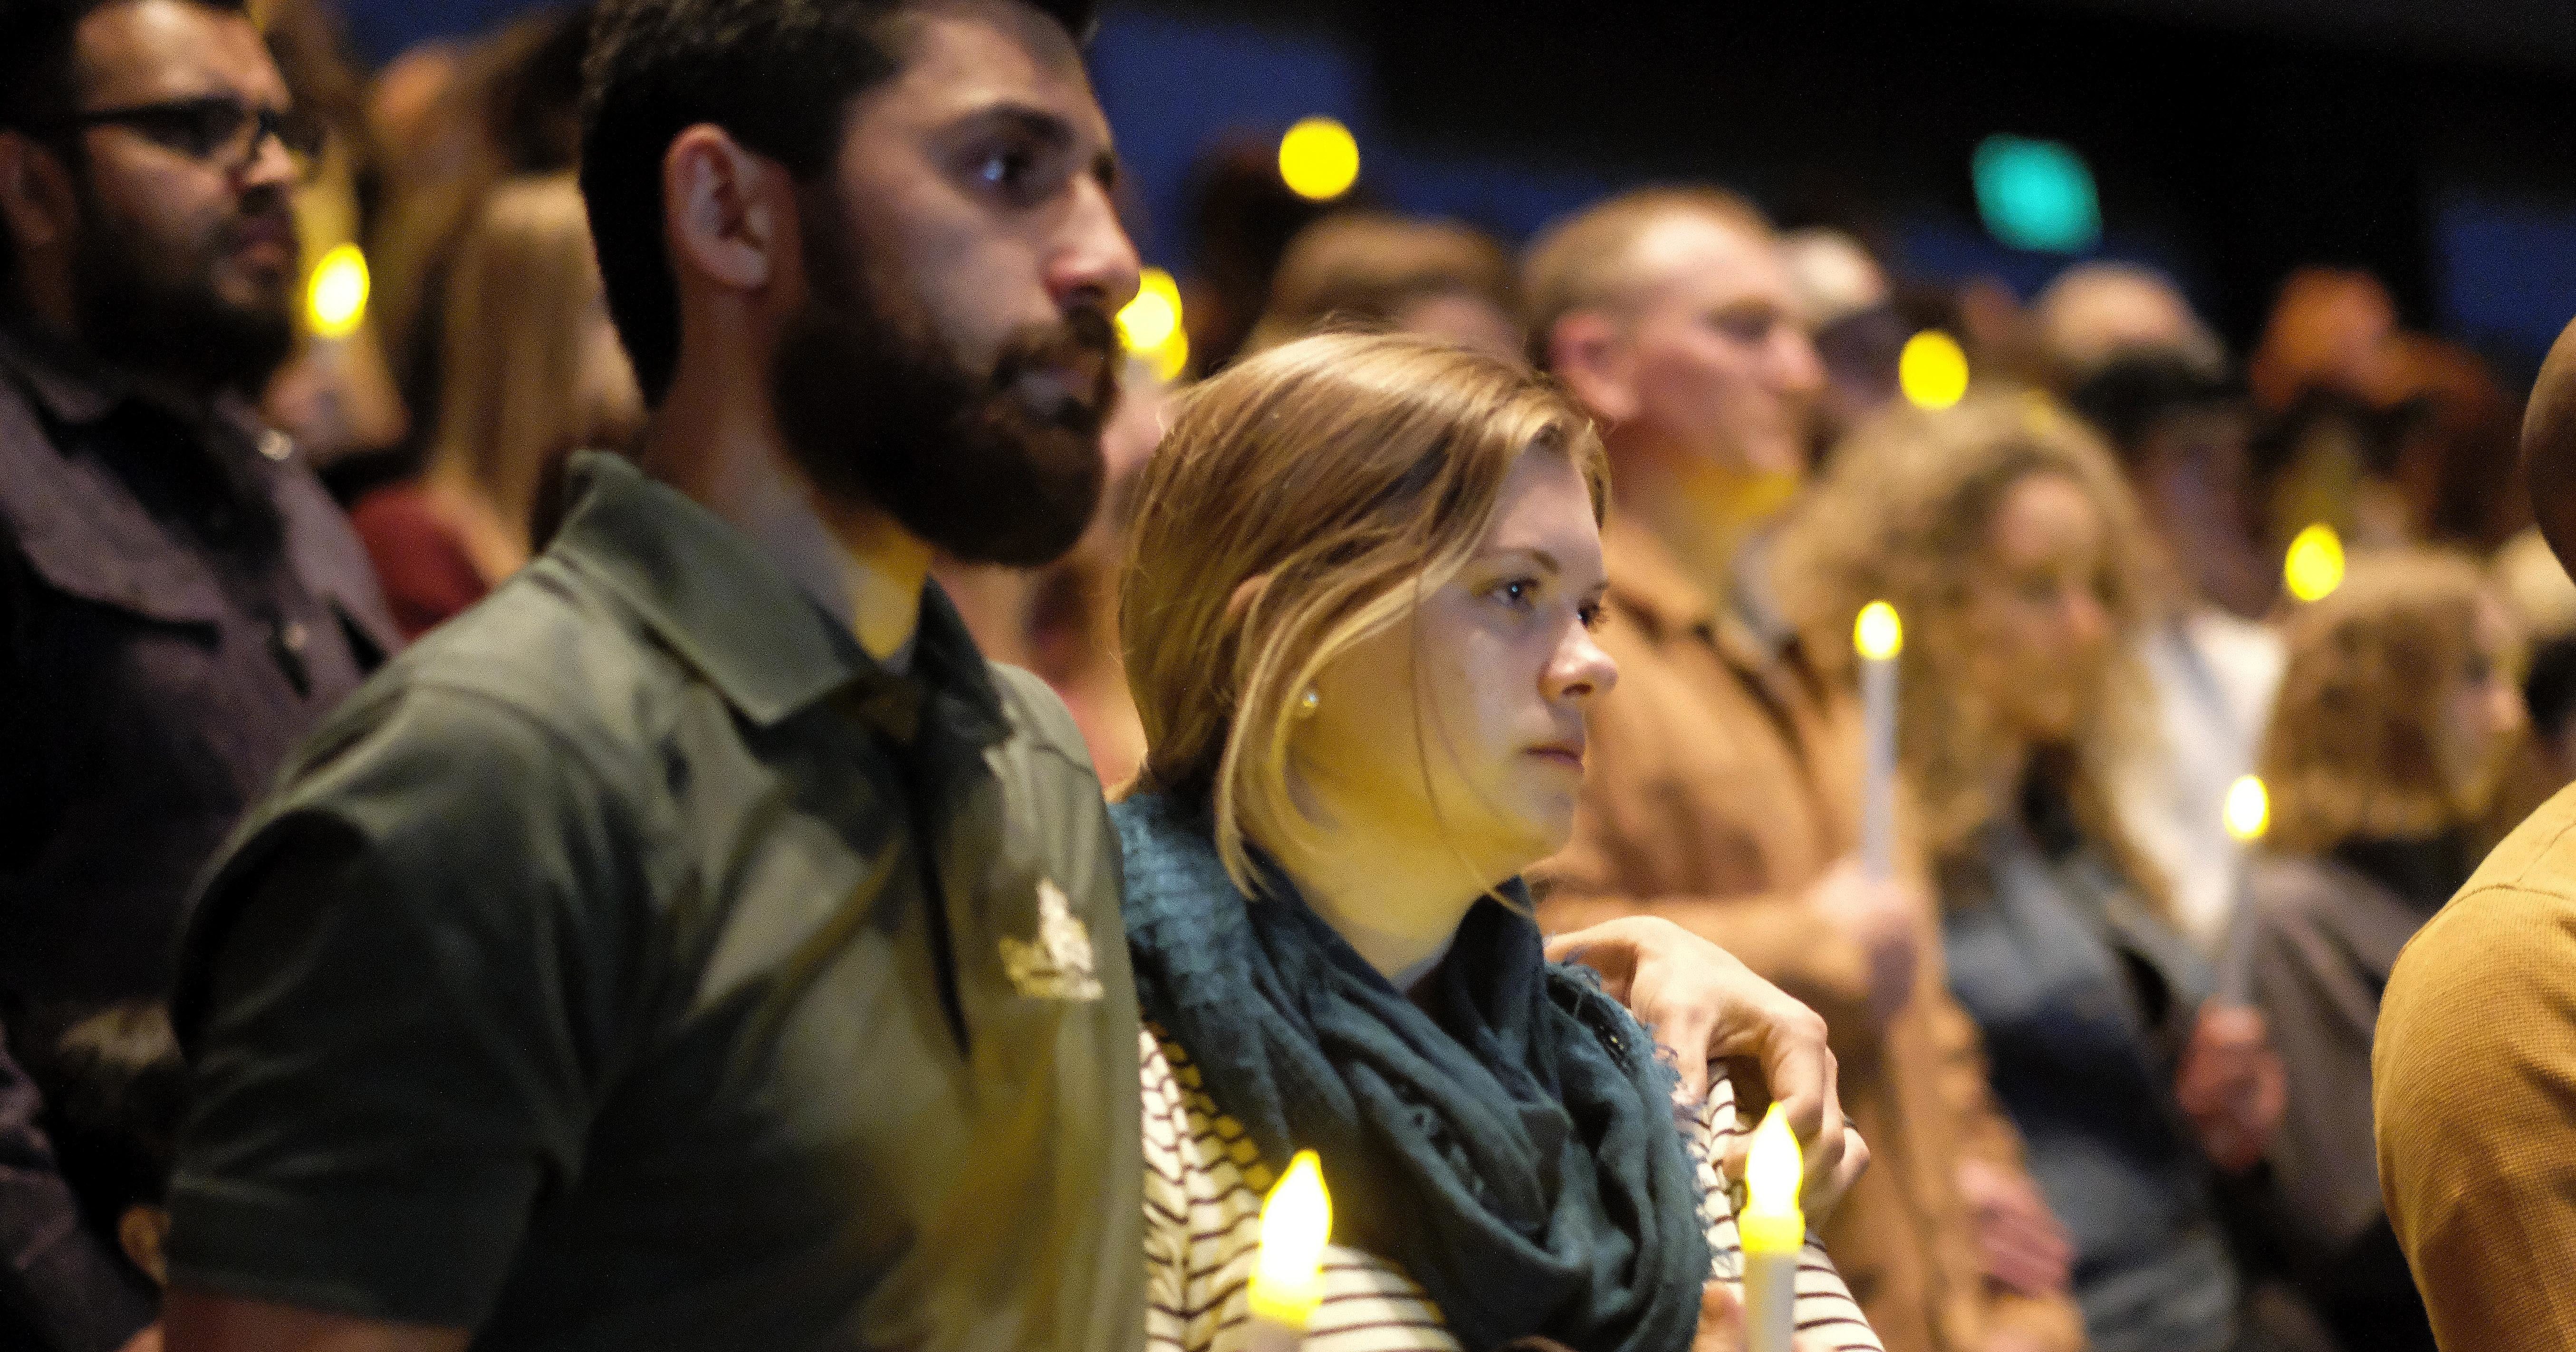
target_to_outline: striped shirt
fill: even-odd
[[[1183,1049],[1148,1027],[1141,1035],[1148,1346],[1190,1352],[1246,1352],[1250,1333],[1249,1282],[1258,1249],[1260,1205],[1273,1179],[1241,1125],[1219,1111]],[[1391,1262],[1336,1244],[1324,1253],[1323,1298],[1302,1343],[1306,1352],[1392,1352],[1458,1348],[1431,1299]],[[1721,1074],[1696,1112],[1677,1098],[1676,1113],[1701,1182],[1701,1212],[1712,1257],[1712,1276],[1740,1289],[1742,1257],[1728,1189],[1717,1165],[1740,1128],[1731,1085]],[[1796,1319],[1803,1338],[1834,1352],[1884,1352],[1817,1240],[1811,1237],[1797,1277]]]

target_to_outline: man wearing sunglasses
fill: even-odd
[[[0,1004],[22,1055],[58,1017],[108,1000],[165,995],[188,885],[295,742],[393,648],[392,632],[362,549],[286,438],[257,424],[250,403],[289,350],[301,263],[289,199],[319,134],[297,111],[241,0],[0,0]],[[33,1098],[0,1062],[0,1345],[101,1352],[125,1345],[152,1321],[148,1289],[84,1236],[34,1121]]]

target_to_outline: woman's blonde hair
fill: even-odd
[[[2287,664],[2259,765],[2273,805],[2268,846],[2285,853],[2315,855],[2353,839],[2428,837],[2475,821],[2489,806],[2449,779],[2440,755],[2442,705],[2477,655],[2479,610],[2492,594],[2482,573],[2465,557],[2427,549],[2407,549],[2356,557],[2341,588],[2299,611],[2287,626]]]
[[[1208,805],[1224,865],[1248,895],[1259,891],[1246,840],[1283,844],[1312,840],[1312,824],[1290,798],[1288,753],[1298,697],[1334,659],[1406,618],[1425,597],[1455,576],[1491,527],[1505,480],[1522,452],[1535,448],[1563,455],[1584,474],[1597,518],[1607,505],[1607,463],[1588,419],[1545,378],[1492,358],[1410,335],[1338,333],[1295,341],[1241,362],[1181,396],[1177,417],[1139,479],[1130,552],[1121,578],[1119,626],[1127,673],[1150,749],[1132,790],[1154,790]]]
[[[451,265],[444,311],[441,404],[428,469],[475,487],[509,523],[524,528],[531,518],[543,474],[550,462],[615,432],[609,412],[583,403],[582,379],[590,309],[601,303],[602,288],[579,189],[570,174],[514,179],[494,189]]]
[[[1916,798],[1932,858],[1944,867],[1968,861],[1980,828],[2017,810],[1989,779],[2003,733],[1991,699],[1976,686],[1966,612],[1995,516],[2011,488],[2033,475],[2058,475],[2078,486],[2100,515],[2106,542],[2096,590],[2114,631],[2100,686],[2088,694],[2083,732],[2072,745],[2044,748],[2034,767],[2064,790],[2089,838],[2106,849],[2152,901],[2161,898],[2162,882],[2130,845],[2109,805],[2107,788],[2147,731],[2152,704],[2133,641],[2147,617],[2146,537],[2133,496],[2109,452],[2081,423],[2035,391],[1982,392],[1944,411],[1899,408],[1864,426],[1838,448],[1827,475],[1784,530],[1773,563],[1774,584],[1810,649],[1828,668],[1848,671],[1856,616],[1870,601],[1887,600],[1899,610],[1905,634],[1900,673],[1899,760]]]

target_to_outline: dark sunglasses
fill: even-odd
[[[325,127],[320,121],[297,110],[257,107],[232,96],[215,95],[82,112],[67,120],[68,125],[80,128],[107,125],[127,126],[151,142],[200,161],[236,170],[251,163],[265,139],[273,135],[293,159],[299,174],[309,173],[325,142]]]

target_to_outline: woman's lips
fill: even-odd
[[[1579,774],[1584,768],[1584,746],[1579,743],[1553,743],[1531,748],[1529,754],[1546,761],[1565,766]]]

